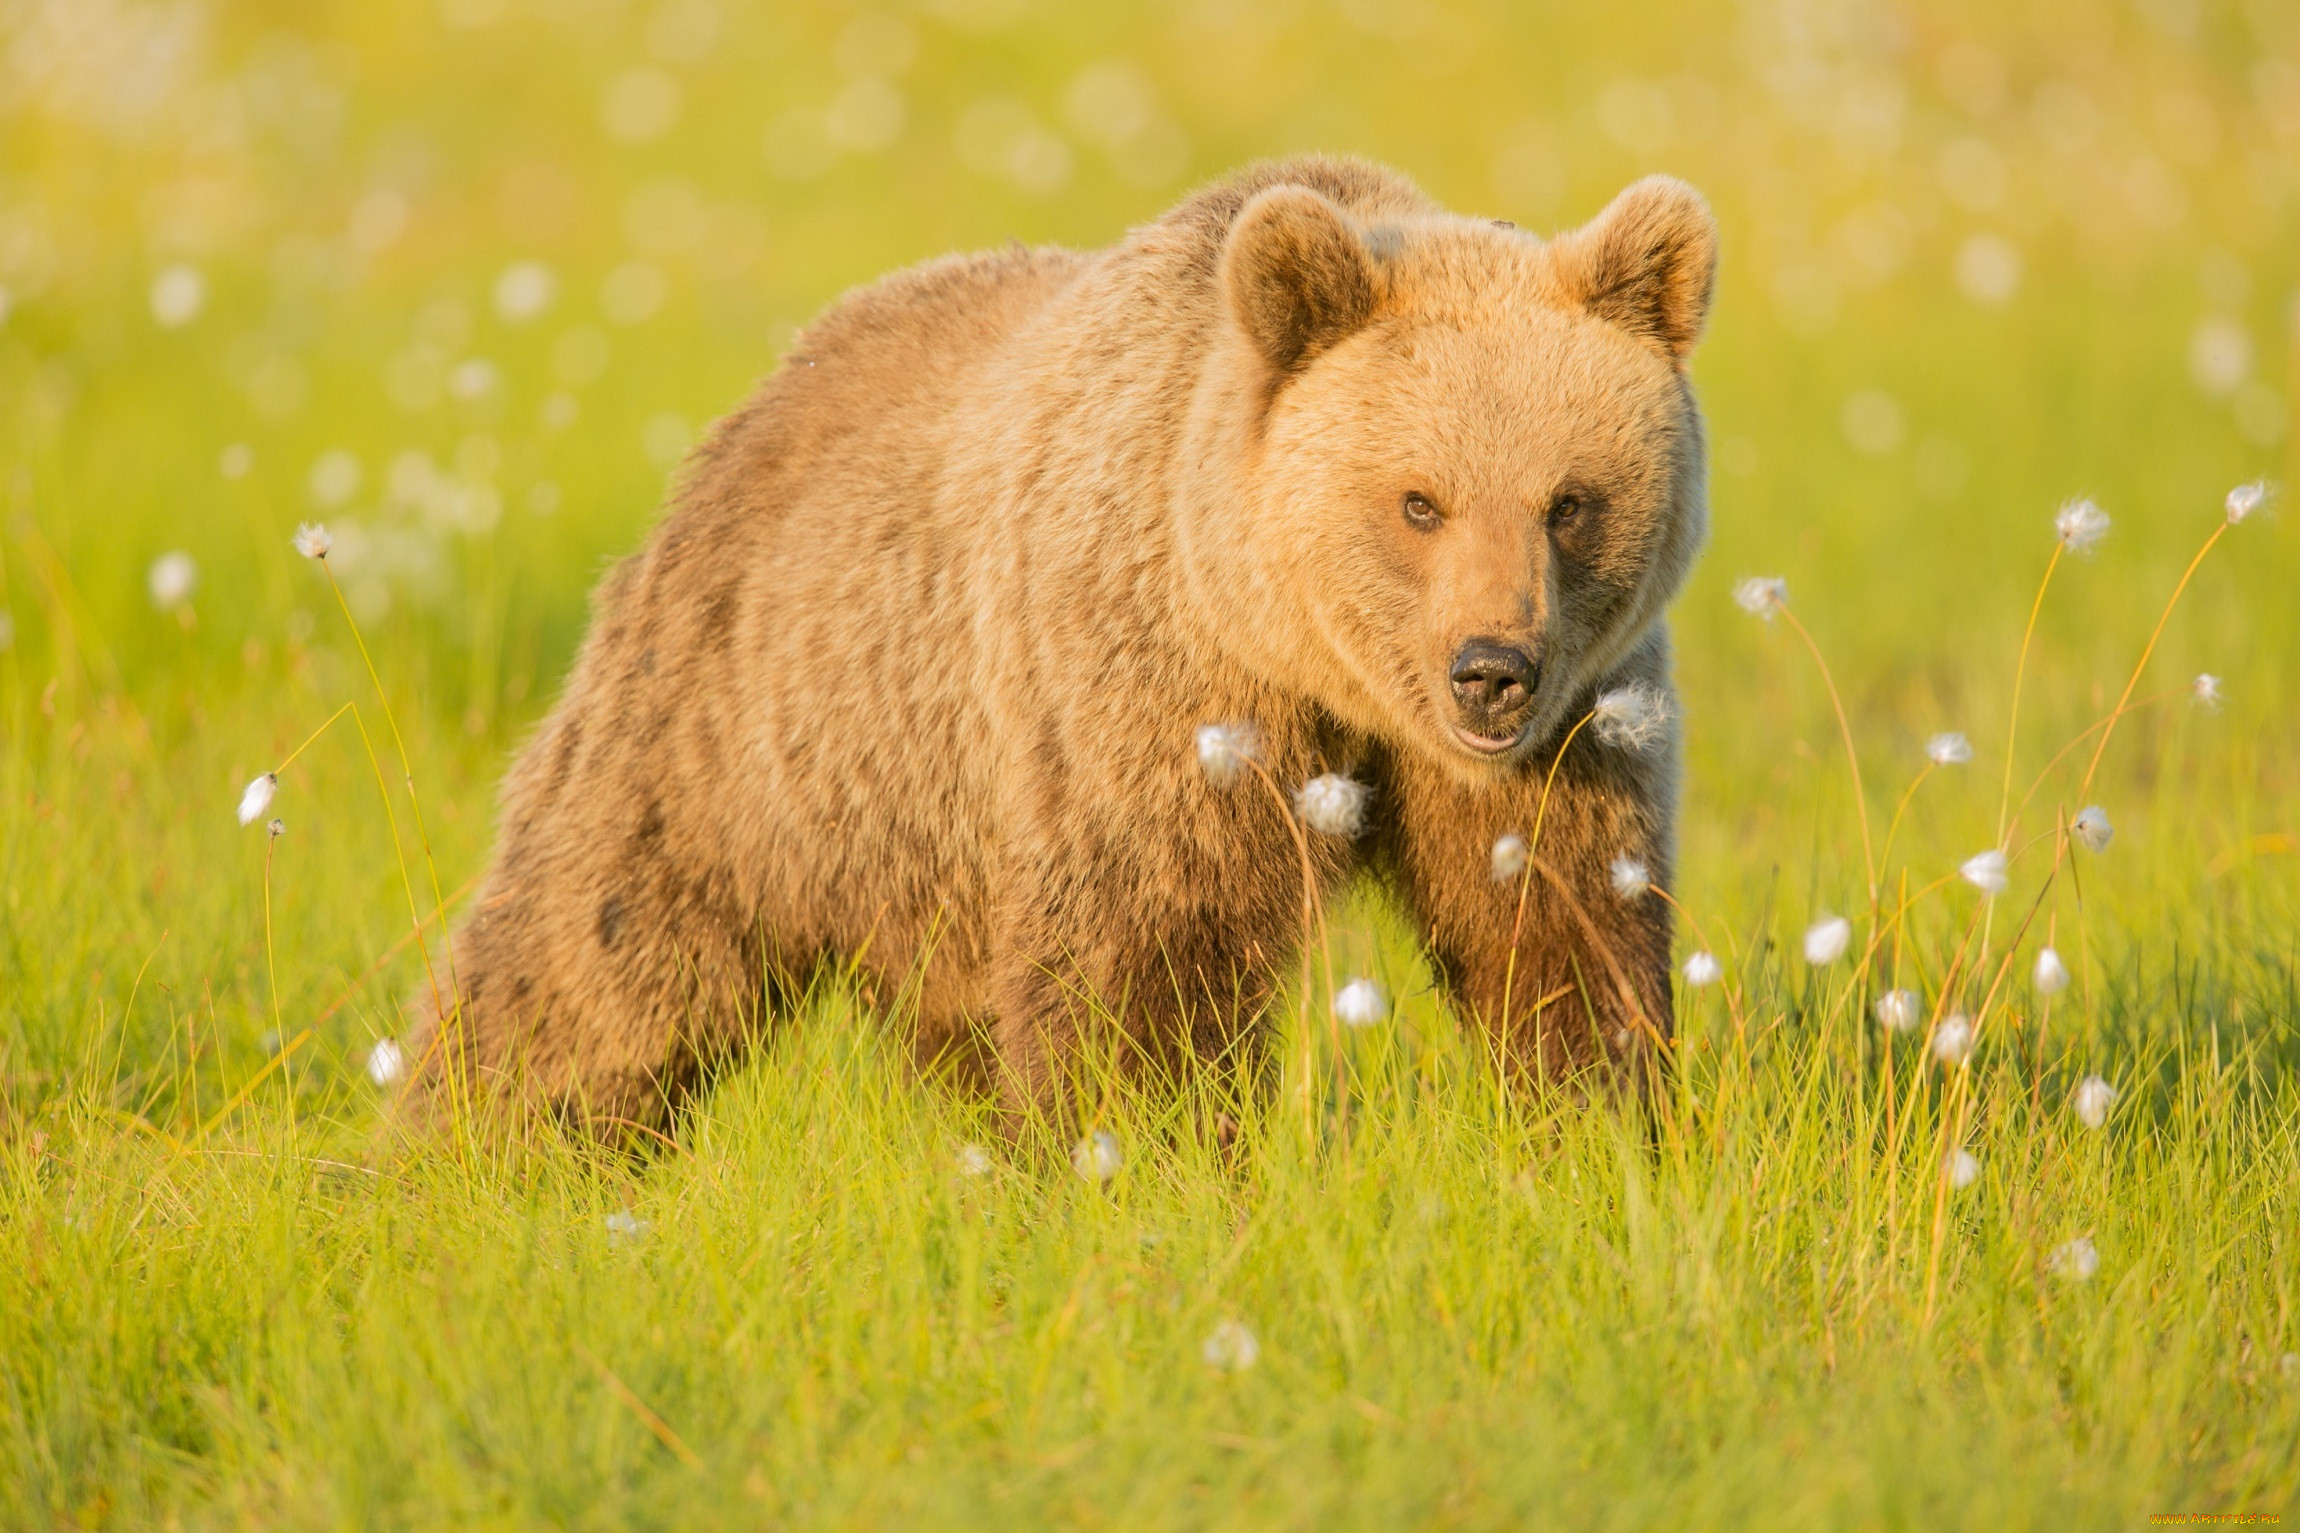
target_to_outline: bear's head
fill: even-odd
[[[1589,225],[1546,242],[1503,225],[1416,208],[1389,218],[1358,216],[1309,186],[1275,185],[1257,194],[1230,224],[1219,267],[1225,313],[1197,420],[1217,410],[1225,425],[1197,439],[1231,467],[1189,526],[1195,563],[1219,560],[1225,642],[1350,725],[1447,762],[1471,778],[1524,761],[1637,652],[1686,574],[1706,530],[1703,426],[1684,371],[1709,307],[1717,239],[1706,203],[1684,183],[1658,176],[1632,185]]]

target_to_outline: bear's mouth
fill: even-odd
[[[1524,732],[1523,725],[1505,735],[1487,735],[1476,733],[1459,725],[1454,725],[1454,732],[1458,740],[1469,749],[1481,755],[1498,755],[1514,747],[1520,740]]]

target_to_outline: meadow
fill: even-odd
[[[409,0],[399,5],[0,0],[0,1524],[15,1527],[2133,1527],[2158,1514],[2300,1513],[2300,618],[2291,516],[2230,491],[2300,479],[2300,11],[2273,0],[1595,7],[1407,0],[944,0],[874,9],[815,0]],[[916,258],[1015,239],[1097,245],[1247,158],[1315,147],[1389,160],[1447,203],[1545,230],[1573,226],[1639,173],[1679,173],[1713,198],[1725,239],[1717,312],[1693,371],[1713,431],[1713,539],[1675,618],[1687,733],[1680,959],[1710,954],[1720,978],[1680,988],[1675,1067],[1649,1121],[1556,1089],[1508,1090],[1432,988],[1409,929],[1368,889],[1336,915],[1333,970],[1383,986],[1383,1014],[1333,1027],[1323,981],[1275,1015],[1290,1073],[1219,1154],[1194,1092],[1106,1104],[1107,1177],[1004,1147],[975,1105],[913,1077],[900,1032],[832,974],[658,1144],[632,1155],[553,1140],[395,1140],[378,1112],[399,1011],[486,854],[496,778],[555,692],[599,571],[644,535],[680,455],[839,291]],[[290,546],[307,520],[335,537],[324,569]],[[242,788],[273,770],[278,793],[243,827]],[[2055,518],[2089,497],[2107,534]]]

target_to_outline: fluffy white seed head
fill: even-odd
[[[2035,960],[2032,977],[2034,988],[2040,996],[2050,997],[2067,990],[2071,979],[2070,972],[2055,948],[2047,946],[2040,949]]]
[[[388,1087],[401,1079],[405,1072],[405,1059],[403,1047],[394,1039],[386,1037],[376,1042],[369,1051],[366,1062],[366,1071],[371,1081],[378,1087]]]
[[[2055,516],[2054,529],[2063,548],[2072,553],[2088,554],[2105,538],[2110,527],[2110,517],[2089,498],[2078,498],[2066,502]]]
[[[1696,951],[1687,958],[1683,966],[1683,976],[1689,986],[1699,988],[1714,984],[1722,978],[1723,970],[1720,960],[1712,953],[1705,949]]]
[[[1969,883],[1991,897],[2003,892],[2009,881],[2008,863],[2004,851],[1992,849],[1970,857],[1960,865],[1960,874]]]
[[[147,573],[148,592],[154,605],[163,610],[175,609],[190,599],[198,583],[198,568],[191,555],[181,550],[175,550],[163,554],[152,562]]]
[[[1370,791],[1365,785],[1347,776],[1329,773],[1311,779],[1298,790],[1296,797],[1297,810],[1306,824],[1323,834],[1346,839],[1356,837],[1363,829]]]
[[[1202,1343],[1201,1354],[1208,1366],[1227,1372],[1242,1372],[1255,1366],[1259,1358],[1259,1343],[1253,1332],[1241,1322],[1234,1319],[1225,1319],[1218,1324]]]
[[[1873,1008],[1874,1015],[1879,1025],[1889,1032],[1904,1033],[1914,1030],[1922,1019],[1922,1009],[1920,997],[1908,988],[1887,990],[1877,998]]]
[[[1960,1146],[1951,1151],[1946,1158],[1944,1169],[1952,1189],[1961,1190],[1969,1186],[1978,1179],[1981,1167],[1977,1157],[1967,1148]]]
[[[530,259],[516,262],[504,269],[497,277],[493,292],[497,312],[508,321],[519,323],[534,319],[549,307],[557,293],[557,275],[544,263]]]
[[[2076,816],[2071,826],[2072,834],[2087,850],[2097,854],[2105,852],[2115,832],[2103,808],[2097,805],[2087,807]]]
[[[1974,1045],[1974,1027],[1970,1018],[1962,1013],[1954,1013],[1942,1020],[1934,1034],[1931,1046],[1934,1056],[1944,1065],[1952,1066],[1964,1064],[1971,1056]]]
[[[2072,1106],[2080,1122],[2086,1129],[2097,1130],[2104,1126],[2110,1109],[2117,1096],[2116,1088],[2099,1075],[2087,1075],[2080,1083],[2072,1098]]]
[[[275,774],[266,772],[251,780],[244,790],[237,811],[239,824],[245,826],[253,823],[264,815],[272,803],[278,787],[278,780]]]
[[[1200,768],[1211,783],[1218,787],[1227,787],[1236,782],[1259,757],[1259,735],[1250,723],[1213,723],[1199,726],[1196,732],[1196,751]]]
[[[164,328],[177,328],[196,318],[203,308],[207,294],[205,278],[198,268],[182,263],[173,263],[161,269],[153,279],[148,294],[151,311],[156,321]]]
[[[1803,953],[1808,964],[1818,966],[1833,963],[1843,956],[1849,944],[1852,924],[1844,917],[1830,916],[1818,920],[1806,930],[1803,940]]]
[[[332,550],[333,542],[331,535],[322,523],[303,523],[297,528],[292,541],[296,552],[307,558],[324,560]]]
[[[2210,673],[2199,673],[2190,687],[2196,704],[2208,710],[2218,710],[2224,699],[2221,677]]]
[[[2232,525],[2239,524],[2264,507],[2273,498],[2274,488],[2266,479],[2258,479],[2233,487],[2225,496],[2224,505],[2227,522]]]
[[[1751,576],[1738,581],[1733,591],[1733,599],[1744,611],[1768,621],[1787,602],[1785,578],[1777,577],[1761,577]]]
[[[1645,895],[1651,887],[1650,871],[1645,863],[1633,856],[1621,855],[1612,859],[1609,870],[1612,887],[1617,897],[1625,901],[1634,901]]]
[[[1949,731],[1933,735],[1927,742],[1924,752],[1934,765],[1945,766],[1969,763],[1973,757],[1972,747],[1966,735],[1961,732]]]
[[[1337,992],[1333,1001],[1333,1014],[1343,1025],[1353,1028],[1369,1027],[1381,1022],[1389,1015],[1390,1001],[1381,985],[1371,978],[1361,977],[1350,981]]]
[[[2098,1272],[2099,1260],[2097,1251],[2090,1237],[2076,1237],[2056,1247],[2048,1256],[2047,1265],[2049,1271],[2071,1281],[2081,1282],[2091,1279]]]
[[[274,841],[284,834],[286,830],[284,820],[275,817],[268,822],[267,829],[267,836]]]
[[[994,1161],[988,1149],[982,1145],[970,1143],[961,1146],[956,1155],[956,1167],[962,1175],[971,1178],[980,1178],[989,1174],[994,1168]]]
[[[1528,865],[1530,853],[1528,843],[1522,835],[1512,832],[1500,836],[1494,844],[1491,856],[1491,871],[1493,880],[1498,883],[1512,880],[1524,873]]]
[[[637,1241],[645,1235],[649,1228],[649,1222],[636,1217],[630,1209],[622,1209],[605,1216],[604,1223],[611,1244],[629,1244]]]
[[[1077,1144],[1072,1157],[1074,1168],[1084,1178],[1097,1184],[1106,1184],[1114,1178],[1123,1166],[1123,1153],[1116,1137],[1107,1130],[1096,1130]]]
[[[1593,726],[1600,741],[1608,746],[1640,753],[1650,750],[1664,739],[1671,716],[1669,697],[1658,688],[1639,680],[1602,692],[1593,709]]]

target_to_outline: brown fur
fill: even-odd
[[[1559,769],[1522,929],[1510,953],[1519,889],[1489,876],[1495,837],[1532,828],[1546,767],[1601,683],[1669,680],[1663,613],[1704,533],[1702,426],[1682,369],[1707,307],[1714,238],[1705,206],[1677,182],[1640,182],[1587,228],[1551,242],[1440,210],[1387,170],[1315,158],[1249,169],[1100,253],[1022,250],[933,261],[850,295],[804,332],[780,368],[699,449],[646,548],[607,577],[566,692],[506,781],[496,862],[455,945],[464,1014],[416,1039],[419,1102],[452,1074],[592,1122],[660,1123],[666,1104],[827,958],[913,1003],[924,1053],[985,1030],[1011,1103],[1059,1104],[1065,1068],[1106,1018],[1148,1063],[1249,1055],[1277,976],[1303,936],[1292,833],[1265,791],[1211,786],[1192,752],[1199,723],[1252,720],[1279,783],[1344,768],[1374,787],[1369,829],[1357,842],[1310,838],[1328,890],[1362,865],[1387,878],[1420,923],[1453,996],[1519,1067],[1556,1074],[1640,1052],[1638,1015],[1667,1030],[1669,923],[1659,900],[1617,901],[1605,867],[1626,852],[1670,878],[1677,746],[1626,754],[1580,734]],[[1480,635],[1520,645],[1543,665],[1520,743],[1485,759],[1454,739],[1449,658]],[[1398,512],[1408,490],[1444,509],[1443,527],[1417,531]],[[1560,528],[1544,516],[1562,490],[1593,508]]]

